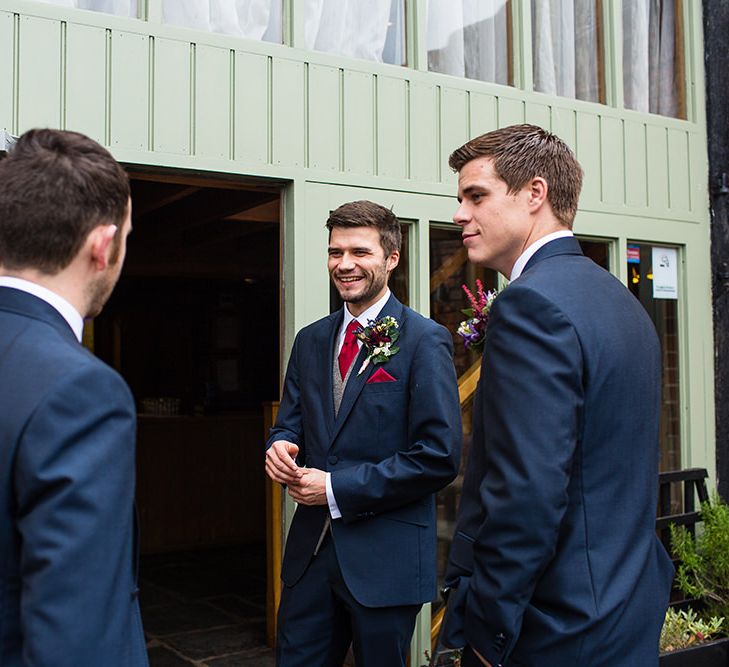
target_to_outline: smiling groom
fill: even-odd
[[[456,477],[462,439],[459,401],[449,332],[400,303],[388,290],[389,275],[398,264],[401,239],[400,223],[391,211],[367,200],[343,204],[330,215],[326,225],[329,231],[328,264],[329,276],[344,302],[343,308],[301,330],[293,344],[279,413],[267,444],[266,469],[272,480],[287,485],[290,496],[299,504],[289,532],[282,569],[283,589],[278,621],[277,664],[281,667],[340,667],[351,642],[357,667],[403,666],[419,607],[434,597],[436,586],[436,540],[435,493]]]

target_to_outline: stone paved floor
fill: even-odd
[[[274,667],[273,652],[265,646],[265,601],[266,591],[265,568],[265,551],[258,547],[229,548],[148,556],[143,556],[140,565],[141,605],[151,667]]]

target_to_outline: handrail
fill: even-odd
[[[463,247],[445,259],[441,265],[431,276],[429,283],[430,293],[434,291],[466,263],[468,257],[466,248]]]
[[[472,396],[476,389],[480,374],[481,360],[479,359],[467,370],[464,372],[458,380],[459,397],[461,406],[463,406]]]
[[[273,483],[266,474],[266,529],[267,551],[267,603],[266,607],[267,623],[267,641],[269,646],[273,647],[275,642],[277,613],[281,595],[281,571],[283,536],[282,489],[281,484]],[[268,402],[263,404],[264,420],[264,441],[268,439],[269,431],[275,420],[279,405],[279,402]]]

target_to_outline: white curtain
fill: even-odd
[[[373,61],[400,64],[404,63],[404,28],[402,0],[304,0],[304,35],[306,48],[330,53]]]
[[[509,84],[508,35],[511,28],[508,24],[506,8],[508,0],[429,0],[427,4],[427,31],[428,67],[432,71],[503,84]]]
[[[672,116],[679,115],[680,90],[681,86],[677,79],[680,74],[676,67],[676,0],[623,0],[623,69],[625,106],[640,111]]]
[[[599,101],[597,33],[599,19],[595,0],[532,0],[532,41],[534,84],[535,90],[549,94],[592,101]]]
[[[163,22],[178,26],[260,40],[280,43],[282,39],[282,0],[163,0]]]
[[[91,10],[121,16],[137,17],[137,0],[42,0],[48,3],[67,7]]]

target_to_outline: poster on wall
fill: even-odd
[[[678,299],[678,272],[677,268],[678,256],[677,249],[664,247],[654,246],[652,250],[653,288],[653,299]]]

